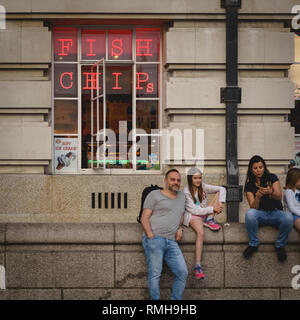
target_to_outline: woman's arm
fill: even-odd
[[[259,208],[259,204],[260,200],[263,195],[260,191],[257,191],[256,195],[254,196],[255,195],[251,192],[246,192],[246,196],[248,203],[250,207],[250,208],[257,209]]]
[[[273,199],[277,200],[281,200],[282,198],[282,193],[279,180],[275,182],[274,182],[272,186],[272,190],[273,188],[271,195]]]
[[[259,188],[260,192],[264,195],[269,195],[275,200],[281,200],[282,198],[282,194],[279,180],[278,180],[273,183],[272,187],[269,187],[265,188],[261,187]]]

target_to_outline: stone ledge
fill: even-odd
[[[244,223],[231,223],[229,227],[223,227],[224,237],[224,244],[244,243],[248,243],[248,237],[245,225]],[[278,234],[278,229],[270,226],[265,226],[258,229],[258,236],[261,242],[261,244],[265,243],[266,244],[273,244],[277,238]],[[296,243],[300,244],[300,233],[293,229],[289,236],[288,244]]]
[[[0,300],[61,300],[61,290],[59,289],[8,289],[4,290],[0,290]]]
[[[141,244],[142,233],[143,233],[141,225],[137,223],[42,223],[2,223],[0,226],[0,244],[7,244],[68,244],[72,243],[85,244],[119,244],[123,245],[128,244]],[[245,224],[241,223],[231,223],[229,224],[223,224],[221,231],[215,232],[205,228],[204,241],[205,244],[248,244],[248,238]],[[259,228],[258,236],[261,240],[261,244],[273,244],[277,237],[279,231],[275,228],[267,226]],[[190,228],[185,228],[183,240],[181,242],[182,245],[194,244],[196,239],[195,232]],[[300,233],[293,229],[289,237],[288,244],[300,244]]]
[[[113,224],[93,223],[94,224],[88,223],[7,223],[5,243],[15,244],[16,243],[59,243],[101,243],[108,244],[114,242],[114,228]],[[1,229],[1,223],[0,225],[0,231]],[[1,230],[0,235],[1,237]]]

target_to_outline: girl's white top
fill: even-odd
[[[219,201],[221,202],[225,202],[226,200],[226,190],[224,187],[211,185],[203,183],[202,182],[203,192],[203,198],[201,202],[199,202],[198,194],[196,191],[195,196],[197,203],[194,203],[192,196],[189,191],[189,189],[187,185],[183,190],[185,194],[186,198],[185,203],[185,210],[183,224],[189,227],[189,223],[191,219],[192,214],[194,215],[198,215],[202,216],[206,215],[213,214],[213,208],[212,206],[208,206],[208,203],[207,194],[213,194],[219,192],[220,192]]]
[[[296,188],[294,192],[292,189],[286,189],[284,193],[284,205],[285,211],[289,212],[296,215],[300,216],[300,190]]]

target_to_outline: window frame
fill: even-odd
[[[106,54],[105,58],[108,58],[108,30],[132,30],[132,60],[113,60],[105,59],[106,63],[111,64],[116,63],[133,64],[133,81],[132,104],[133,115],[132,128],[136,128],[136,102],[142,100],[153,100],[158,101],[158,126],[157,130],[161,133],[162,125],[162,90],[163,86],[162,79],[162,63],[162,42],[163,36],[161,26],[153,25],[96,25],[56,24],[52,26],[52,49],[51,54],[52,68],[51,72],[52,80],[51,82],[52,86],[52,101],[51,105],[52,109],[51,122],[52,152],[52,158],[51,173],[59,175],[70,174],[99,174],[103,175],[110,174],[139,174],[162,174],[162,148],[161,139],[159,134],[142,134],[147,137],[156,136],[159,140],[159,162],[160,166],[159,170],[136,170],[135,164],[132,169],[118,168],[96,170],[92,168],[81,168],[82,164],[82,113],[81,111],[82,107],[81,86],[82,88],[81,74],[82,66],[91,65],[95,64],[98,60],[81,60],[82,54],[81,36],[82,30],[106,30]],[[78,104],[78,134],[54,134],[54,108],[55,100],[76,100]],[[136,61],[136,28],[143,28],[147,29],[151,28],[160,30],[159,55],[159,62],[152,61],[148,62],[144,62]],[[54,68],[55,64],[64,64],[77,64],[77,86],[78,93],[77,97],[70,98],[64,97],[54,97]],[[53,37],[54,28],[77,28],[77,62],[67,61],[54,61],[54,35]],[[55,137],[69,137],[73,138],[77,137],[77,171],[63,172],[58,172],[55,168]],[[158,98],[136,98],[136,67],[140,64],[154,64],[158,65]],[[133,150],[136,155],[136,135],[132,141],[134,148]],[[134,163],[137,161],[135,157]]]

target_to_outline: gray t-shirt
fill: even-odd
[[[154,190],[149,193],[146,198],[144,202],[143,208],[150,209],[152,210],[152,214],[150,218],[150,222],[153,234],[159,236],[173,240],[175,240],[175,236],[179,226],[181,218],[184,214],[185,208],[185,195],[182,191],[178,191],[175,199],[171,199],[162,194],[160,190]]]

